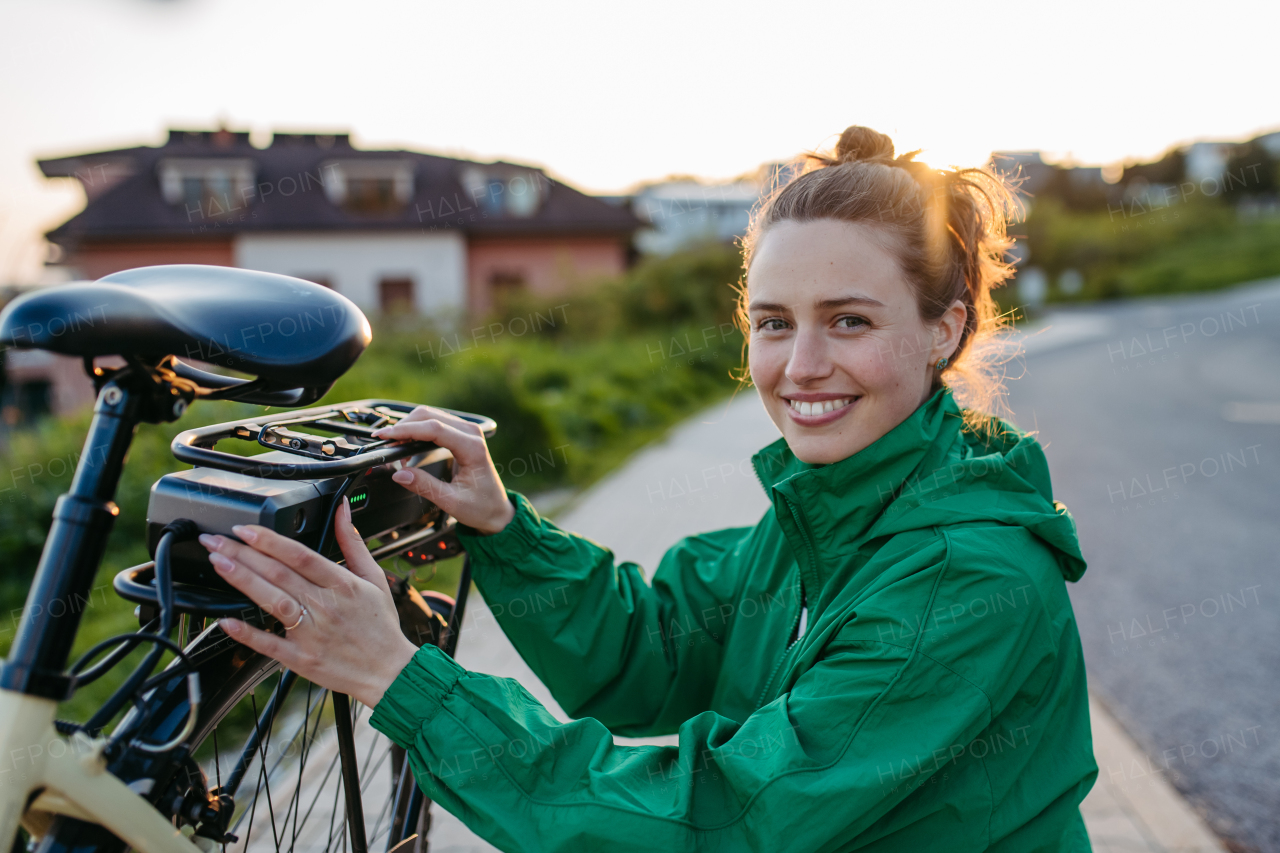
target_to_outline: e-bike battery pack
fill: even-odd
[[[338,508],[335,498],[346,484],[345,498],[350,502],[353,522],[364,539],[393,539],[444,519],[436,505],[391,480],[392,473],[404,467],[418,467],[442,481],[451,479],[453,458],[448,451],[436,447],[428,452],[365,469],[348,482],[346,477],[287,480],[259,478],[237,473],[201,467],[165,475],[152,485],[147,516],[149,551],[153,554],[165,525],[182,517],[194,521],[202,533],[215,533],[237,539],[231,528],[236,525],[261,525],[316,550],[331,513]],[[225,582],[212,570],[206,549],[196,540],[176,542],[171,549],[170,564],[175,582],[225,588]],[[253,457],[254,461],[288,463],[298,458],[286,452],[271,451]],[[324,556],[337,560],[342,558],[334,530],[327,535]]]

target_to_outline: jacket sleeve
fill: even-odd
[[[521,494],[508,492],[517,512],[501,533],[485,537],[460,526],[460,537],[472,561],[473,577],[490,610],[479,612],[481,619],[494,618],[528,664],[570,716],[592,716],[619,734],[640,736],[672,732],[681,722],[708,708],[722,661],[725,604],[733,600],[741,578],[732,568],[733,554],[753,528],[737,528],[686,538],[665,553],[650,586],[635,563],[616,563],[611,551],[584,537],[566,532],[541,517]]]
[[[932,776],[947,773],[949,763],[990,721],[990,703],[972,684],[926,656],[894,644],[845,639],[845,630],[828,642],[825,657],[801,676],[790,690],[740,722],[707,711],[680,725],[678,746],[626,746],[615,744],[607,728],[592,718],[560,724],[515,681],[466,671],[434,647],[423,647],[376,706],[371,724],[405,749],[422,790],[500,850],[541,851],[822,851],[846,849],[855,838],[862,842],[896,829],[893,807]],[[964,819],[969,832],[985,833],[989,805],[986,783],[970,786],[982,802],[938,802],[936,812]],[[982,848],[954,838],[956,849]]]

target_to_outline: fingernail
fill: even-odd
[[[209,560],[216,570],[223,573],[230,573],[234,567],[233,561],[218,553],[214,552],[209,555]]]
[[[371,435],[376,438],[385,435],[390,429],[390,427],[382,427],[384,428],[379,428],[372,431]]]
[[[413,476],[411,472],[402,468],[401,470],[395,472],[392,476],[393,481],[400,484],[408,484],[413,482]]]
[[[344,520],[350,523],[351,521],[351,512],[349,498],[344,496],[342,509]]]
[[[234,525],[232,529],[237,536],[247,543],[251,544],[255,542],[258,537],[258,533],[247,526],[241,525]]]
[[[211,551],[218,551],[223,545],[225,541],[222,536],[206,534],[202,534],[198,537],[198,541],[205,547]]]
[[[226,633],[230,635],[238,633],[240,629],[240,624],[237,620],[226,618],[218,620],[219,627]]]

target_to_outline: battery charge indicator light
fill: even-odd
[[[362,489],[349,496],[348,499],[351,511],[355,512],[366,507],[368,502],[369,494],[367,489]]]

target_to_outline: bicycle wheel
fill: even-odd
[[[328,691],[280,668],[277,662],[229,639],[212,620],[186,648],[200,675],[202,697],[195,726],[178,748],[158,756],[133,747],[112,764],[110,768],[207,850],[234,853],[353,853],[346,802],[343,755],[354,758],[359,782],[362,818],[368,853],[382,853],[400,844],[397,853],[427,853],[431,803],[418,790],[402,749],[368,725],[369,711],[351,700],[352,741],[342,750],[332,696]],[[121,721],[116,731],[134,729],[133,742],[165,744],[184,728],[189,708],[184,680],[176,677],[158,687]],[[424,599],[404,583],[394,590],[403,632],[419,645],[440,642],[452,601],[443,595]],[[39,853],[119,853],[126,846],[100,827],[61,817],[36,848]],[[274,625],[270,617],[261,617],[265,626]]]

